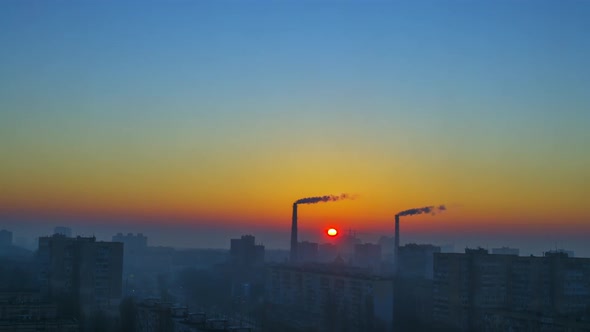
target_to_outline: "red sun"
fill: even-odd
[[[338,234],[338,230],[334,228],[329,228],[327,231],[327,235],[331,237],[333,237],[337,235]]]

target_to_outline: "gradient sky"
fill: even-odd
[[[450,211],[435,217],[417,217],[403,226],[416,234],[493,232],[590,234],[590,1],[436,1],[430,2],[240,1],[81,2],[1,1],[0,12],[0,221],[70,217],[82,224],[87,220],[137,220],[138,225],[249,227],[288,230],[291,203],[301,197],[347,192],[359,195],[356,200],[306,206],[299,211],[302,227],[333,225],[371,231],[391,228],[393,215],[403,209],[446,202]]]

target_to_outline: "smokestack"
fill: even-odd
[[[394,263],[395,271],[396,275],[399,269],[399,250],[400,230],[400,222],[399,218],[400,218],[399,214],[395,214],[395,230],[394,251]]]
[[[348,199],[355,199],[357,196],[344,193],[337,196],[335,195],[329,195],[310,197],[302,198],[298,200],[293,203],[293,210],[292,221],[291,238],[290,259],[291,263],[296,263],[298,260],[297,252],[298,240],[297,230],[298,232],[297,223],[297,204],[314,204],[323,202],[327,202],[343,200]]]
[[[415,208],[406,210],[400,212],[395,215],[395,225],[394,260],[394,269],[396,276],[399,271],[399,250],[400,228],[400,216],[409,216],[423,214],[428,213],[433,215],[437,212],[442,212],[447,210],[446,205],[441,205],[437,206],[427,206],[419,208]]]
[[[290,260],[292,264],[297,262],[297,255],[298,237],[297,230],[298,232],[297,221],[297,203],[293,203],[292,218],[291,240],[290,256]]]

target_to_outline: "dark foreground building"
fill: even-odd
[[[209,331],[230,332],[251,332],[256,330],[250,324],[242,319],[238,320],[218,315],[212,315],[205,312],[189,312],[188,308],[184,306],[179,306],[153,299],[146,299],[137,304],[136,323],[135,331],[129,332],[205,332]]]
[[[255,243],[255,237],[251,235],[244,235],[237,239],[231,239],[230,244],[230,251],[231,263],[236,266],[243,266],[247,267],[258,266],[262,266],[264,263],[265,246]]]
[[[590,259],[569,257],[563,253],[547,253],[542,257],[521,257],[514,255],[493,255],[482,249],[466,249],[466,253],[438,253],[434,255],[434,301],[433,318],[439,325],[454,331],[590,331]]]
[[[275,331],[347,331],[352,332],[359,331],[392,331],[393,321],[393,279],[379,277],[363,273],[363,270],[343,266],[321,265],[300,266],[282,265],[268,266],[266,288],[267,318],[263,325],[264,330]]]
[[[83,237],[69,238],[61,234],[57,234],[52,236],[39,238],[39,247],[38,256],[40,267],[40,284],[42,293],[52,301],[57,302],[62,312],[80,318],[89,318],[99,312],[108,316],[118,316],[119,308],[122,292],[122,279],[123,247],[122,243],[96,241],[95,237]]]
[[[77,320],[63,318],[58,314],[57,305],[54,303],[47,302],[38,290],[27,289],[25,290],[0,290],[0,332],[36,332],[40,331],[51,332],[79,332],[79,326]]]

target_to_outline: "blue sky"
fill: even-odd
[[[0,149],[6,160],[0,167],[0,184],[7,188],[0,196],[7,211],[89,209],[95,212],[129,206],[130,211],[143,211],[150,200],[166,200],[158,207],[167,212],[181,210],[198,220],[227,215],[207,207],[190,208],[192,202],[211,197],[213,207],[234,199],[219,188],[234,186],[237,194],[253,197],[252,209],[238,204],[231,209],[253,218],[259,212],[265,221],[278,217],[278,210],[265,213],[264,194],[278,186],[277,201],[341,190],[356,190],[365,195],[392,196],[401,208],[410,208],[415,202],[447,199],[467,207],[464,215],[452,215],[460,229],[462,220],[503,218],[531,224],[560,215],[566,224],[579,225],[590,217],[582,207],[585,195],[590,195],[590,129],[590,3],[586,1],[300,1],[218,1],[80,2],[2,1],[0,8]],[[350,223],[368,213],[375,222],[394,209],[385,198],[341,215]],[[378,188],[380,184],[406,186],[406,197]],[[310,192],[303,190],[299,173],[308,175]],[[115,196],[105,184],[121,185]],[[509,212],[498,215],[486,202]],[[279,180],[293,175],[293,184]]]

